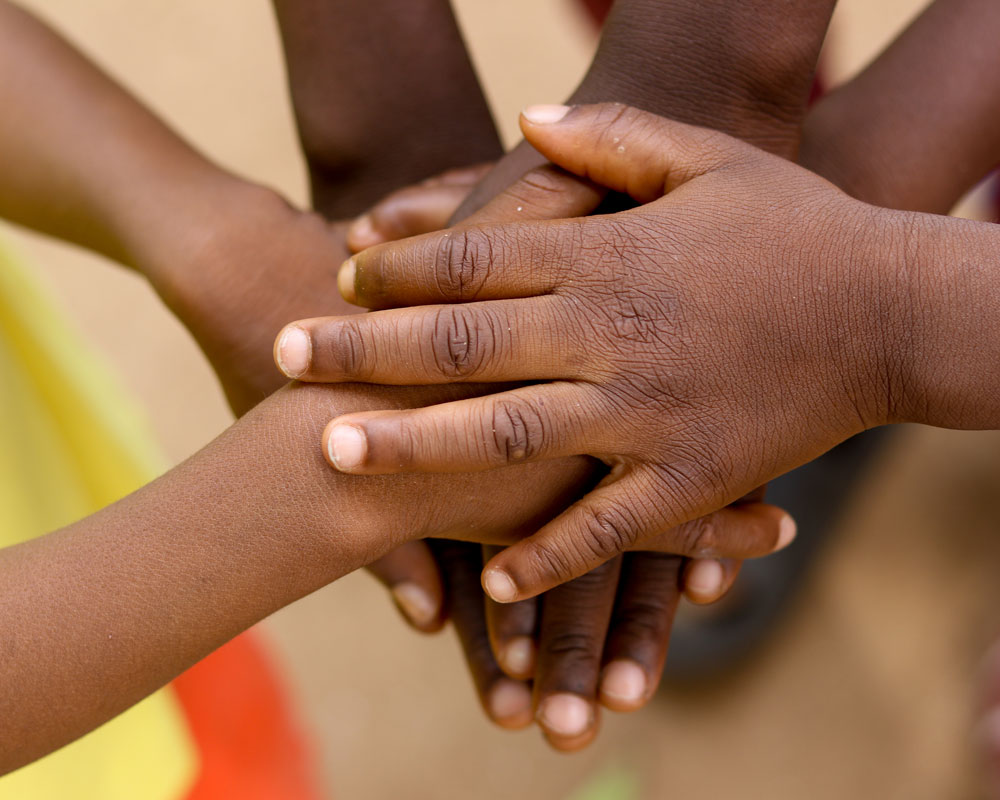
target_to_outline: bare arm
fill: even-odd
[[[491,160],[502,152],[495,129],[448,0],[377,0],[361,3],[350,0],[275,0],[274,4],[282,34],[295,113],[311,177],[315,206],[332,218],[357,214],[391,191],[453,167]]]
[[[227,640],[274,611],[374,559],[403,542],[430,534],[506,540],[511,531],[528,532],[566,502],[587,468],[583,459],[494,475],[432,479],[352,479],[332,472],[316,446],[323,424],[335,413],[359,408],[396,407],[418,396],[412,391],[299,386],[280,391],[194,457],[145,488],[89,518],[39,539],[0,552],[0,714],[0,773],[14,769],[76,738],[138,701]]]
[[[606,24],[597,54],[585,78],[570,99],[570,103],[621,102],[691,124],[714,128],[786,157],[796,157],[799,133],[817,60],[836,0],[753,0],[736,3],[725,0],[618,0]],[[460,210],[457,219],[478,208],[527,171],[545,162],[524,142],[505,157]]]

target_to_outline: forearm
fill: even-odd
[[[109,508],[59,532],[0,552],[0,638],[6,644],[0,653],[0,772],[9,771],[74,739],[138,701],[227,640],[274,611],[375,558],[404,541],[430,534],[499,542],[535,529],[570,501],[573,488],[589,471],[585,459],[565,460],[488,475],[465,475],[440,478],[347,477],[329,468],[318,447],[325,422],[345,411],[413,406],[428,397],[426,390],[352,386],[292,386],[268,399],[208,447],[160,479]],[[467,396],[470,390],[436,389],[434,398]]]
[[[315,206],[334,218],[358,214],[390,191],[451,168],[494,159],[501,151],[495,128],[448,0],[375,0],[363,4],[348,0],[273,0],[284,44],[295,115],[311,174]]]
[[[736,3],[725,0],[619,0],[612,9],[592,66],[571,99],[574,103],[621,102],[687,123],[716,129],[773,152],[794,157],[801,123],[819,54],[836,0],[752,0]]]
[[[212,194],[228,179],[60,37],[23,10],[5,2],[0,3],[0,104],[5,110],[0,132],[0,160],[5,165],[0,184],[0,216],[44,233],[87,247],[135,267],[134,249],[141,238],[160,234],[161,220],[197,218],[200,210],[212,209]]]
[[[962,195],[1000,161],[1000,104],[995,100],[1000,92],[1000,5],[990,0],[937,0],[877,60],[858,77],[822,100],[810,113],[805,123],[801,162],[859,198],[876,205],[902,209],[947,213]]]
[[[605,26],[598,52],[585,78],[569,99],[570,103],[620,102],[681,121],[716,129],[791,159],[796,156],[801,125],[816,64],[836,0],[758,0],[736,3],[725,0],[618,0]],[[523,142],[499,164],[463,205],[456,219],[466,216],[544,160]]]

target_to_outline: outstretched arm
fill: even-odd
[[[230,638],[281,607],[376,558],[401,543],[427,535],[501,537],[536,527],[570,498],[589,468],[584,460],[459,479],[354,479],[331,472],[315,445],[329,415],[370,406],[395,407],[416,401],[417,391],[298,386],[270,397],[209,446],[158,480],[116,504],[58,532],[0,552],[0,641],[0,775],[75,739],[135,703]]]

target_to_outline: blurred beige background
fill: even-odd
[[[660,698],[654,707],[631,717],[607,715],[601,741],[584,754],[566,757],[549,752],[536,732],[511,734],[492,729],[481,716],[452,635],[421,638],[402,625],[383,593],[364,575],[351,576],[263,623],[290,677],[302,713],[314,735],[331,795],[342,798],[453,798],[544,800],[571,797],[596,776],[630,773],[641,797],[842,798],[929,798],[978,796],[970,732],[979,658],[998,628],[1000,542],[995,535],[1000,484],[1000,436],[913,429],[902,434],[844,520],[844,531],[768,651],[726,684]],[[296,147],[273,19],[266,0],[29,0],[32,6],[204,150],[228,166],[304,202],[306,185]],[[191,341],[140,280],[83,253],[15,232],[15,244],[39,269],[78,326],[112,361],[144,405],[172,462],[186,457],[231,421],[211,373]],[[457,6],[503,130],[512,137],[519,107],[562,98],[582,74],[593,44],[589,27],[567,0],[459,0]],[[829,73],[842,78],[866,61],[921,4],[915,0],[844,0],[835,23]]]

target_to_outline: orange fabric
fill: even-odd
[[[256,637],[248,632],[228,643],[172,682],[199,753],[199,774],[187,798],[193,800],[320,800],[322,796],[303,733],[294,723],[273,667]]]

